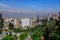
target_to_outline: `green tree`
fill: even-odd
[[[0,13],[0,21],[2,18],[2,13]]]
[[[33,36],[31,36],[33,40],[40,40],[40,36],[37,32],[33,34],[31,35]]]
[[[8,25],[10,30],[13,30],[14,28],[13,22],[12,24],[10,21],[9,25]]]
[[[44,40],[49,40],[49,31],[47,27],[46,26],[44,33]]]
[[[1,39],[4,40],[8,40],[9,36],[5,36]]]
[[[4,21],[2,17],[2,13],[0,13],[0,29],[2,29],[4,25],[3,26],[3,21]]]
[[[0,34],[2,34],[2,30],[0,30]]]
[[[15,36],[7,36],[9,35],[5,36],[1,39],[4,40],[16,40]]]
[[[23,32],[25,33],[20,34],[20,40],[25,40],[25,39],[27,36],[27,32]]]

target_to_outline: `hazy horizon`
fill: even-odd
[[[12,16],[17,17],[29,17],[33,16],[34,12],[36,16],[39,15],[39,16],[43,16],[46,15],[44,16],[48,15],[48,13],[52,14],[53,13],[59,14],[58,13],[60,10],[60,0],[0,0],[0,11],[3,15],[3,17],[14,17]]]

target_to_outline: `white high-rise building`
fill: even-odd
[[[23,27],[30,26],[30,19],[28,18],[22,18],[21,20],[22,24],[21,22],[22,26]]]

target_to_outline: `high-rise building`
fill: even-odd
[[[39,22],[39,16],[37,16],[37,20],[35,21]]]
[[[29,26],[30,26],[30,19],[28,18],[23,18],[21,19],[22,23],[21,22],[22,26],[22,27]]]
[[[59,13],[59,21],[60,19],[60,11]]]
[[[60,17],[60,13],[59,11],[59,15]]]
[[[50,21],[50,14],[48,14],[48,21]]]

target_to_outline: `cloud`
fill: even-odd
[[[13,8],[8,5],[0,3],[0,7],[7,8],[11,9],[9,8]]]
[[[16,13],[32,13],[37,12],[33,10],[29,10],[23,9],[25,10],[19,9],[21,10],[17,10],[5,9],[1,9],[0,12],[5,12]]]
[[[0,3],[0,9],[2,6],[3,8],[2,10],[1,8],[0,11],[1,12],[6,12],[17,13],[33,13],[35,11],[31,9],[30,10],[28,9],[19,9],[19,10],[12,7],[6,4]],[[4,9],[4,8],[8,8],[6,9]]]
[[[1,8],[0,11],[11,12],[18,12],[16,13],[25,12],[33,12],[33,10],[32,9],[28,10],[30,9],[25,9],[21,8],[23,9],[20,8],[19,10],[11,6],[6,4],[0,3],[0,8],[3,7],[3,8],[2,10]],[[4,8],[8,8],[6,9],[4,9]]]

